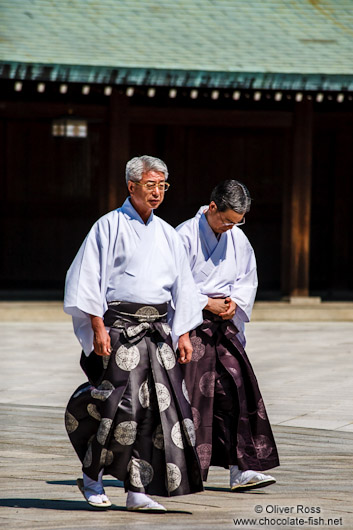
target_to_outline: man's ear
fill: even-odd
[[[209,205],[209,210],[213,213],[215,213],[217,210],[217,206],[215,202],[214,201],[210,201],[212,202]]]
[[[133,183],[132,181],[128,181],[128,185],[127,183],[128,190],[130,194],[133,192]]]

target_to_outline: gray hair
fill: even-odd
[[[223,212],[230,209],[239,214],[244,214],[250,211],[251,199],[250,194],[246,186],[238,181],[234,180],[225,180],[217,185],[213,190],[211,194],[210,201],[215,203],[219,211]]]
[[[128,161],[126,165],[126,183],[130,182],[128,181],[139,182],[142,178],[142,174],[152,170],[157,171],[164,173],[165,179],[166,181],[168,178],[168,169],[165,163],[161,159],[146,155],[144,155],[139,157],[135,157]]]

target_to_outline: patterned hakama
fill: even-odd
[[[262,471],[279,465],[277,450],[262,397],[250,362],[240,342],[236,337],[237,330],[232,321],[225,321],[205,310],[203,324],[191,332],[190,336],[194,351],[191,363],[182,367],[191,402],[196,435],[196,448],[200,461],[203,479],[206,480],[209,466],[214,465],[227,468],[231,465],[238,465],[241,470],[251,469],[257,471]]]
[[[105,325],[110,327],[112,354],[108,357],[102,357],[92,353],[89,357],[82,355],[81,364],[90,380],[78,388],[70,399],[66,413],[66,427],[71,441],[83,465],[83,471],[92,479],[97,480],[99,471],[104,467],[104,474],[109,474],[124,482],[126,490],[165,496],[172,496],[193,493],[203,489],[198,459],[195,447],[195,433],[189,400],[181,370],[172,347],[169,327],[164,318],[157,318],[167,306],[143,306],[139,304],[113,303],[109,307],[104,318]]]

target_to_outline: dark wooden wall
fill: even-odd
[[[286,161],[286,133],[281,129],[274,128],[268,129],[218,127],[164,126],[153,125],[140,127],[137,123],[131,130],[132,152],[140,154],[149,153],[158,155],[168,161],[171,187],[157,214],[168,220],[174,226],[195,215],[201,205],[208,204],[211,191],[219,181],[229,178],[235,178],[245,183],[250,190],[253,201],[252,209],[247,216],[244,231],[251,241],[261,262],[259,273],[262,290],[272,294],[280,291],[282,195]],[[156,145],[162,136],[164,140],[161,146]]]
[[[107,161],[107,128],[103,121],[90,123],[88,137],[82,139],[53,137],[51,133],[51,121],[56,115],[56,109],[44,109],[39,105],[31,109],[27,105],[14,109],[8,108],[9,115],[2,120],[0,148],[1,170],[0,224],[1,230],[0,263],[0,287],[6,297],[17,291],[37,295],[39,291],[55,291],[54,296],[62,291],[64,275],[88,228],[94,221],[102,208],[102,194],[107,194],[106,171]]]
[[[317,113],[315,123],[313,157],[312,216],[311,215],[310,278],[310,285],[313,293],[332,299],[353,299],[353,293],[353,148],[353,113]]]
[[[352,267],[353,261],[352,175],[353,165],[353,115],[341,112],[321,112],[309,101],[289,106],[237,109],[202,107],[196,108],[156,101],[151,105],[146,101],[135,103],[115,90],[111,97],[98,102],[10,101],[0,105],[0,223],[1,237],[0,260],[0,296],[7,298],[29,296],[61,296],[66,271],[91,225],[101,214],[120,205],[126,196],[124,173],[126,161],[133,156],[147,154],[162,157],[169,166],[171,188],[157,213],[174,226],[195,214],[200,205],[208,203],[211,190],[221,180],[235,177],[248,186],[253,199],[252,211],[247,215],[244,230],[254,247],[257,256],[260,282],[258,299],[279,298],[284,295],[318,295],[328,299],[353,299]],[[51,134],[51,119],[70,114],[87,119],[89,135],[86,139],[54,138]]]

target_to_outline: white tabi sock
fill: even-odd
[[[239,466],[234,465],[230,467],[230,485],[233,490],[239,486],[243,486],[249,484],[256,484],[260,487],[261,483],[264,486],[268,485],[271,483],[275,483],[276,481],[272,476],[261,473],[257,471],[249,470],[244,470],[246,471],[239,470]]]
[[[129,490],[128,493],[126,503],[127,506],[136,506],[148,504],[152,499],[145,494],[140,492],[133,492]]]
[[[129,510],[134,508],[137,512],[140,508],[141,509],[149,510],[166,511],[166,508],[155,501],[153,501],[150,497],[143,493],[139,492],[133,492],[129,490],[128,491],[126,502],[126,506]]]

